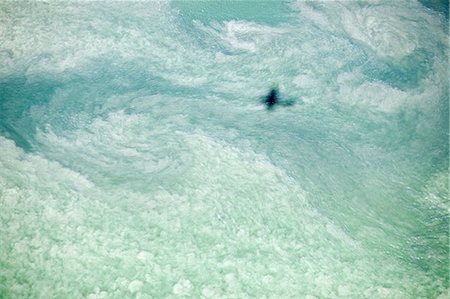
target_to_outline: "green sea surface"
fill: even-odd
[[[196,1],[100,1],[42,2],[0,1],[0,299],[37,298],[277,298],[449,298],[449,64],[448,1]],[[260,100],[275,86],[279,89],[281,103],[268,110]]]

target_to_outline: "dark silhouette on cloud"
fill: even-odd
[[[278,89],[274,88],[272,88],[269,93],[265,98],[264,102],[266,106],[268,109],[272,109],[274,105],[278,103],[279,100]]]
[[[284,106],[290,106],[294,105],[295,101],[292,99],[286,99],[282,100],[279,94],[279,92],[278,88],[271,88],[268,94],[262,98],[262,102],[266,105],[267,110],[271,110],[273,109],[275,105]]]

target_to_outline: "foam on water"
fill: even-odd
[[[434,298],[448,295],[448,35],[447,16],[413,1],[327,2],[297,1],[257,4],[251,1],[229,1],[225,7],[215,2],[177,1],[169,2],[0,3],[0,288],[0,298]],[[276,83],[283,99],[295,99],[295,105],[266,111],[260,103],[260,98]]]

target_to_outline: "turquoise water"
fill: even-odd
[[[445,1],[348,1],[338,2],[268,1],[76,2],[27,3],[2,1],[0,11],[0,298],[397,298],[447,298],[449,292],[448,143],[449,122],[448,7]],[[296,104],[268,110],[259,101],[274,85],[279,88],[282,101],[293,100]]]

